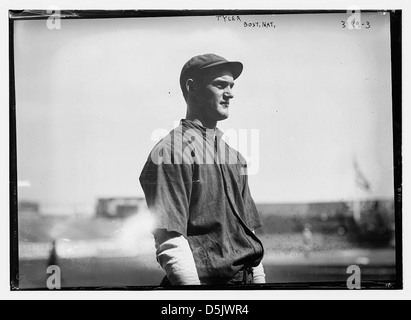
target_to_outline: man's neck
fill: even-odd
[[[186,120],[188,120],[200,125],[208,129],[210,129],[215,130],[217,127],[217,121],[208,121],[204,119],[200,119],[200,117],[198,117],[191,115],[188,113],[186,117]]]

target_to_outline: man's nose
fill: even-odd
[[[224,99],[233,99],[234,97],[233,93],[233,89],[232,88],[228,88],[224,93]]]

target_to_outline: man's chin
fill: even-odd
[[[227,113],[220,113],[220,116],[218,121],[223,121],[228,119],[229,117],[229,112],[225,112]]]

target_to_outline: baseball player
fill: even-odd
[[[167,136],[153,149],[141,174],[140,181],[145,194],[148,206],[156,222],[154,235],[157,252],[157,260],[166,274],[161,286],[202,285],[258,284],[266,283],[262,262],[265,249],[254,231],[262,225],[248,185],[247,166],[245,159],[222,139],[223,133],[217,127],[217,123],[228,118],[233,92],[234,82],[243,71],[243,64],[239,62],[231,62],[214,54],[205,54],[191,59],[184,65],[180,77],[180,84],[187,106],[187,115],[180,125]]]

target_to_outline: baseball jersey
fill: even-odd
[[[188,120],[182,120],[180,126],[175,129],[156,146],[151,153],[140,176],[140,182],[144,191],[149,209],[155,220],[156,228],[179,233],[187,239],[191,248],[201,282],[207,284],[219,284],[228,282],[242,269],[259,266],[264,254],[263,244],[253,232],[263,224],[251,195],[248,183],[247,163],[241,154],[232,148],[222,139],[223,133],[219,129],[213,130],[207,129],[196,123]]]

